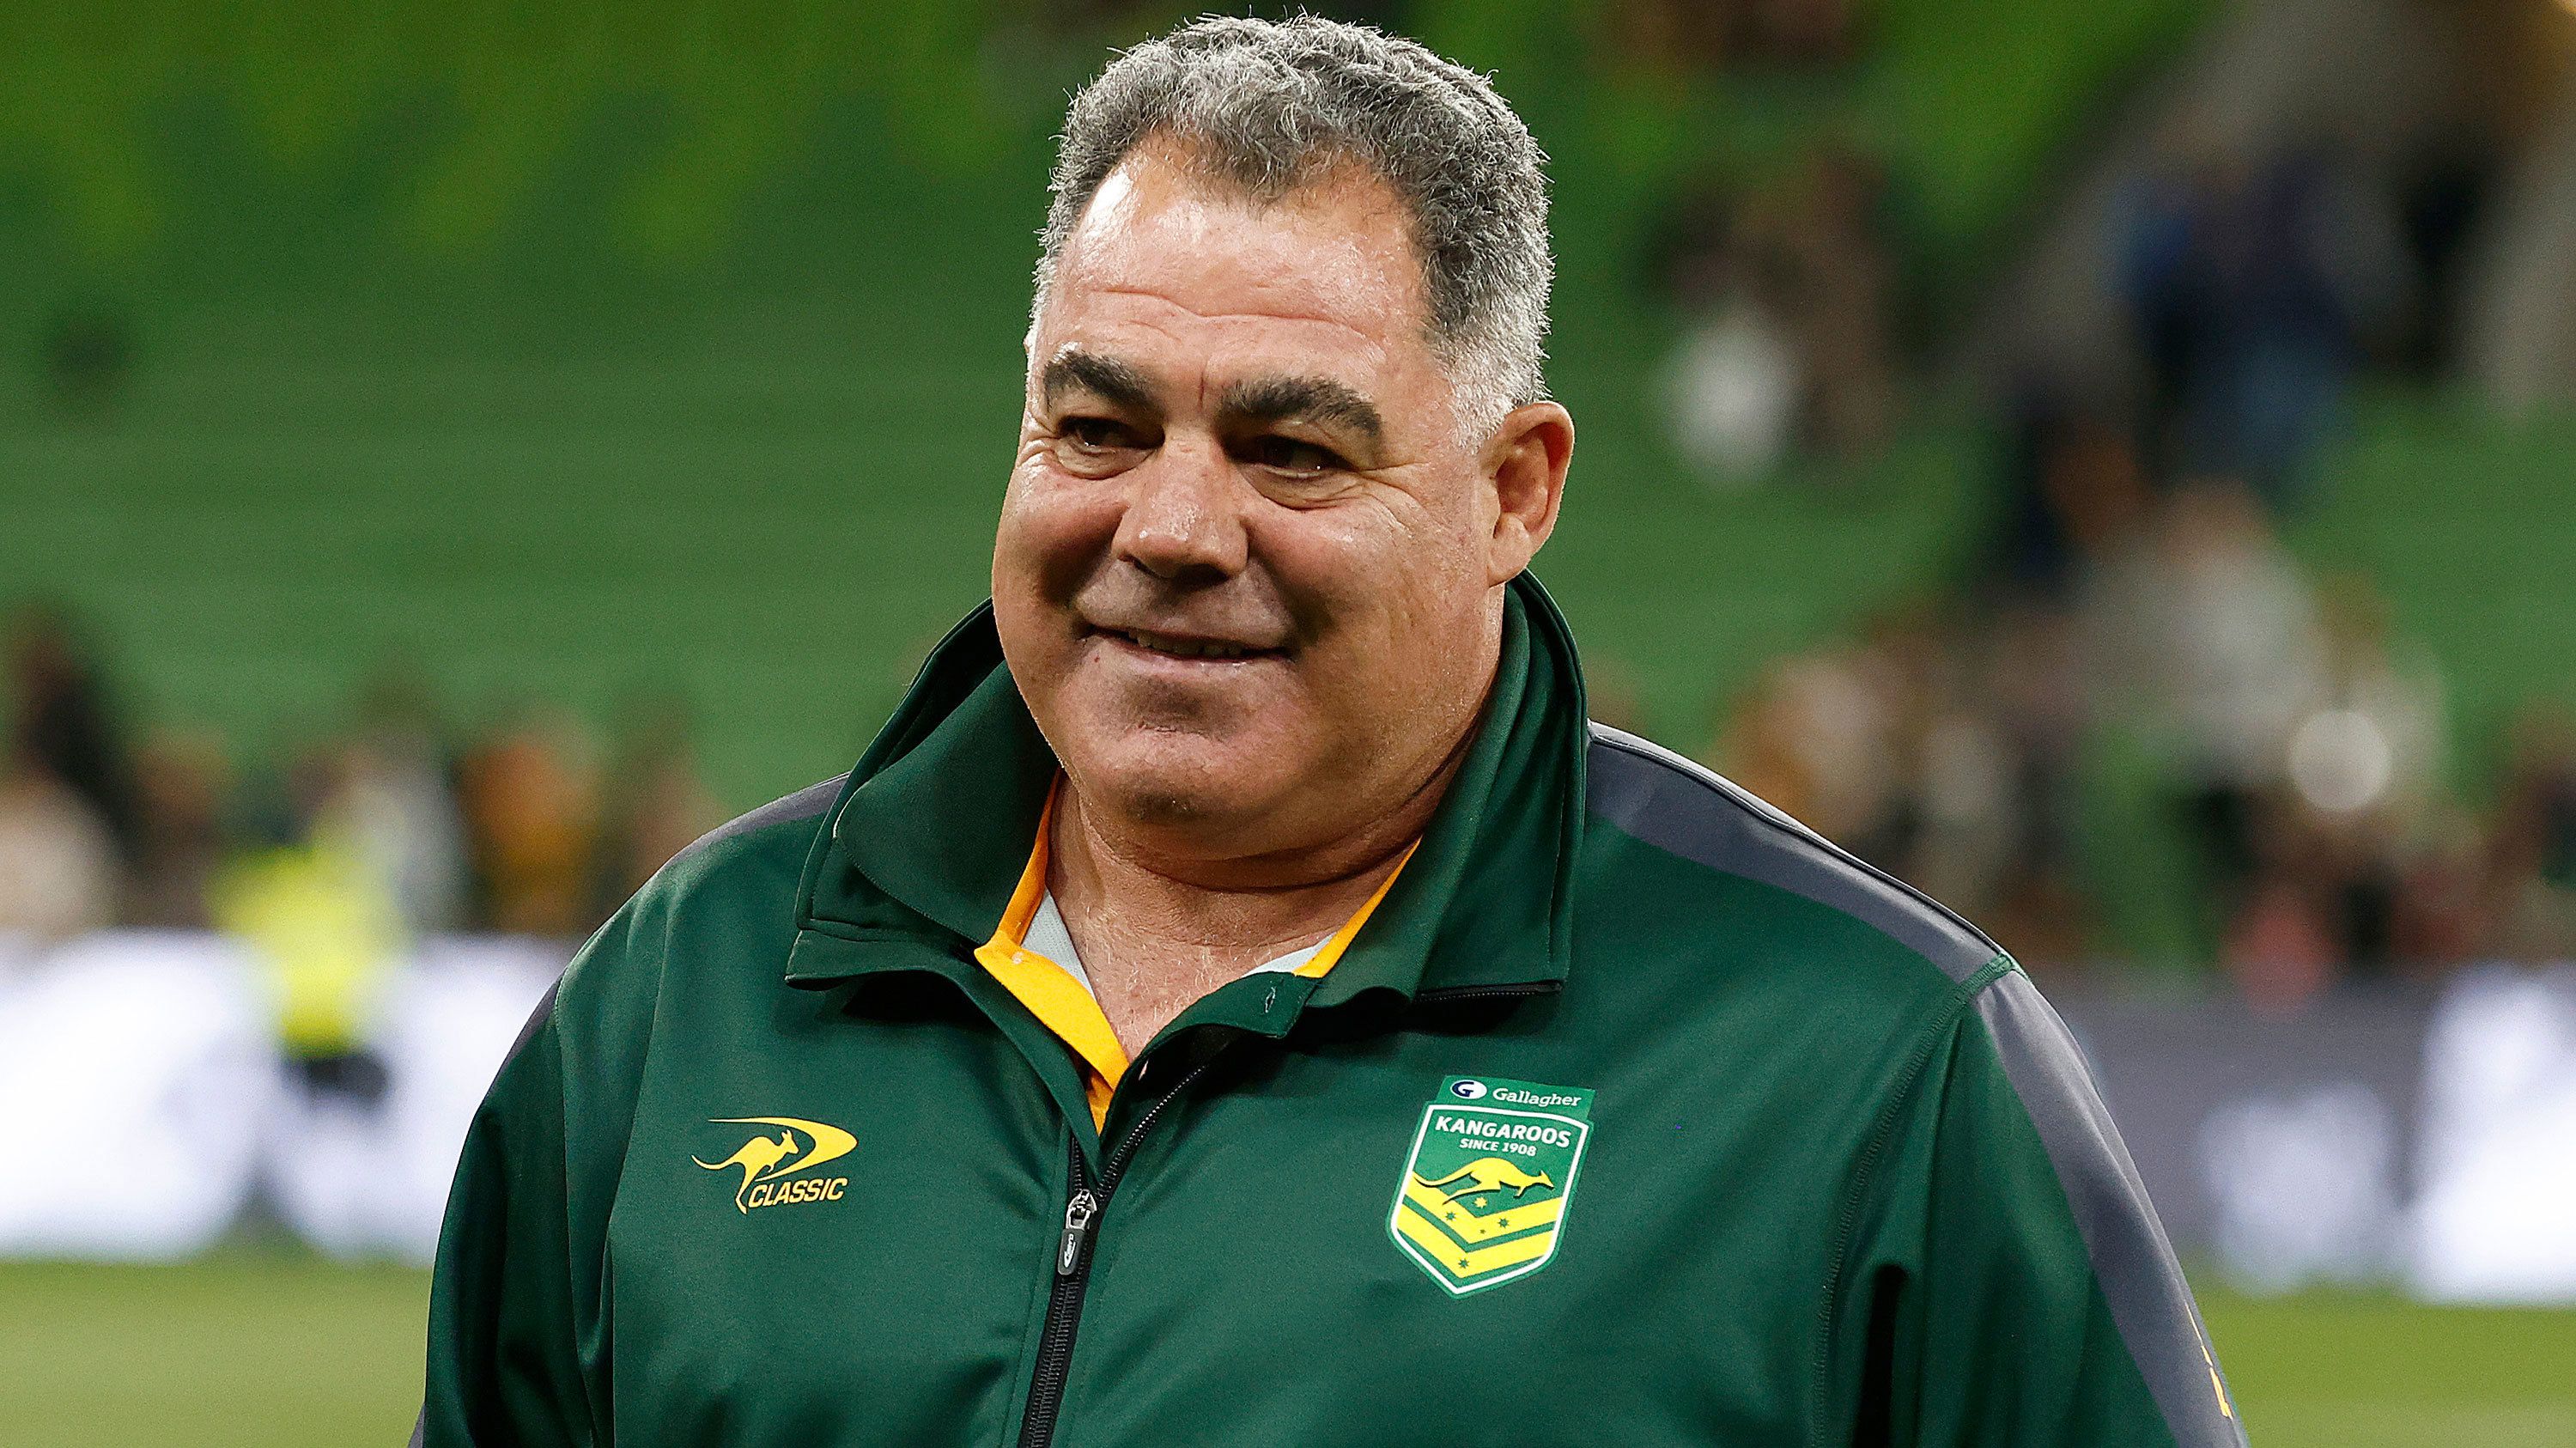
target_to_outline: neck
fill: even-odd
[[[1330,846],[1218,861],[1164,853],[1114,827],[1116,816],[1088,807],[1068,777],[1055,812],[1050,841],[1049,885],[1114,1033],[1132,1055],[1193,1001],[1261,964],[1324,939],[1345,923],[1396,870],[1454,777],[1459,751],[1454,750],[1421,787],[1355,825]]]
[[[1089,805],[1068,776],[1054,817],[1049,882],[1078,945],[1090,949],[1085,935],[1100,934],[1140,957],[1223,960],[1236,972],[1314,942],[1338,928],[1387,879],[1438,808],[1467,745],[1462,739],[1413,790],[1357,817],[1325,844],[1219,858],[1174,850],[1147,832],[1129,829],[1117,813]]]

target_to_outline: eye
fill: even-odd
[[[1339,455],[1320,445],[1293,438],[1272,434],[1253,439],[1246,447],[1246,460],[1258,466],[1292,476],[1309,477],[1347,469],[1347,464]]]
[[[1135,446],[1134,436],[1125,425],[1109,418],[1079,416],[1066,418],[1058,427],[1059,435],[1076,448],[1094,452],[1115,451]]]
[[[1056,424],[1052,450],[1057,465],[1069,473],[1092,477],[1107,477],[1133,464],[1138,453],[1152,445],[1128,425],[1111,418],[1092,416],[1071,416]]]

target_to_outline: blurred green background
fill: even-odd
[[[604,719],[631,690],[677,690],[695,707],[707,770],[738,809],[845,768],[931,641],[978,599],[1016,424],[1021,335],[1051,129],[1108,42],[1149,34],[1184,8],[915,3],[778,5],[718,23],[701,8],[395,5],[17,7],[1,68],[0,337],[106,315],[132,348],[112,417],[52,405],[41,387],[0,388],[0,581],[67,600],[94,623],[152,716],[213,726],[246,751],[293,745],[336,724],[352,691],[391,661],[417,670],[468,717],[536,698]],[[2104,0],[2077,26],[2035,0],[1880,0],[1867,57],[1850,67],[1719,81],[1628,57],[1605,7],[1538,0],[1453,0],[1390,9],[1429,44],[1495,75],[1554,155],[1560,273],[1551,379],[1583,424],[1573,504],[1543,567],[1589,647],[1632,673],[1647,720],[1688,749],[1706,743],[1713,710],[1761,664],[1955,568],[1981,439],[1937,407],[1875,459],[1812,466],[1838,485],[1713,494],[1663,446],[1655,374],[1675,329],[1648,280],[1650,239],[1679,186],[1763,183],[1825,134],[1866,138],[1902,183],[1912,255],[1962,304],[2024,203],[2113,97],[2208,8],[2199,0]]]

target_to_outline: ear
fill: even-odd
[[[1480,469],[1494,499],[1495,510],[1489,546],[1489,582],[1499,585],[1521,574],[1550,535],[1557,520],[1574,442],[1574,430],[1569,412],[1557,402],[1544,401],[1516,408],[1498,425],[1480,453]]]

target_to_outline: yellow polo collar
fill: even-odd
[[[1104,1122],[1109,1101],[1130,1062],[1094,995],[1060,963],[1025,946],[1027,930],[1046,896],[1052,816],[1063,785],[1060,774],[1042,811],[1027,864],[992,937],[975,951],[974,959],[1086,1064],[1086,1098],[1097,1126]],[[1409,845],[1395,868],[1359,908],[1294,974],[1317,979],[1331,971],[1409,860],[1415,847]]]

